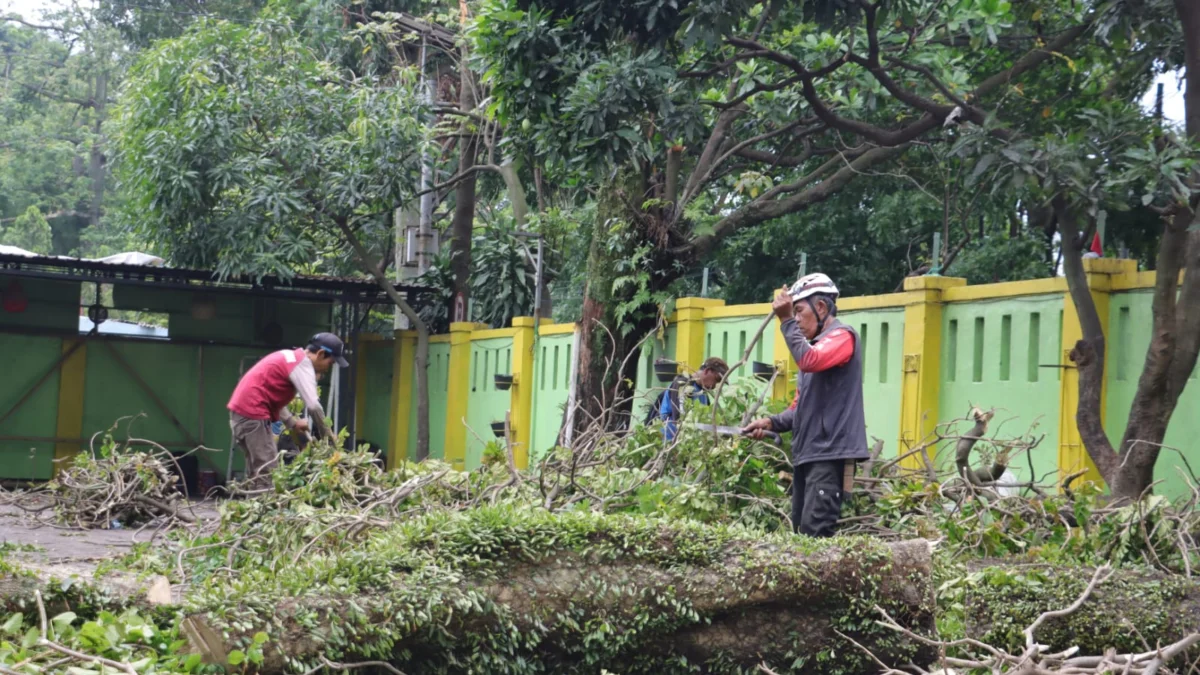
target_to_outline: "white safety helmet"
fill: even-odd
[[[839,294],[837,287],[827,275],[820,273],[814,273],[805,276],[796,281],[789,290],[789,294],[794,302],[819,294],[829,295],[836,299]]]

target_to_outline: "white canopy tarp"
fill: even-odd
[[[16,247],[0,244],[0,255],[8,255],[35,258],[52,258],[60,260],[77,260],[110,264],[117,264],[161,267],[166,263],[163,258],[139,252],[125,252],[102,258],[91,259],[85,258],[76,258],[65,256],[45,256]]]

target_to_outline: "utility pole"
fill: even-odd
[[[418,276],[425,273],[429,268],[433,252],[429,249],[433,238],[432,229],[433,195],[431,191],[432,179],[432,167],[427,146],[422,151],[422,156],[420,216],[417,247],[417,256]],[[432,88],[427,69],[427,40],[423,35],[421,43],[420,60],[421,84],[421,93],[426,105],[431,107],[433,102]]]
[[[430,267],[438,246],[436,234],[432,230],[434,197],[431,189],[433,178],[433,169],[428,149],[423,147],[421,158],[421,172],[419,190],[421,194],[417,213],[399,206],[394,212],[396,263],[396,280],[402,281],[423,275]],[[427,69],[427,36],[422,35],[419,52],[420,94],[424,103],[431,106],[433,102],[432,85]],[[398,329],[410,328],[408,320],[397,306],[394,316],[394,327]],[[413,225],[414,215],[417,222]]]
[[[935,232],[933,235],[933,245],[931,265],[929,270],[926,276],[940,276],[942,267],[941,252],[941,233]]]
[[[394,241],[394,256],[395,282],[402,282],[405,278],[405,210],[401,207],[397,207],[393,213]],[[401,330],[410,328],[408,319],[397,305],[394,309],[394,329]]]

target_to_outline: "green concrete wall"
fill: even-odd
[[[447,341],[429,344],[429,361],[427,367],[427,377],[429,393],[430,459],[444,459],[444,451],[449,370],[450,345]],[[414,401],[409,407],[409,436],[407,446],[410,456],[415,457],[417,445],[417,406]],[[416,372],[412,378],[412,390],[414,398],[418,391]]]
[[[1110,299],[1106,409],[1106,431],[1114,446],[1121,444],[1129,413],[1150,342],[1152,319],[1152,289],[1113,294]],[[1155,468],[1155,481],[1163,481],[1155,490],[1173,498],[1191,493],[1184,478],[1187,468],[1181,458],[1181,452],[1193,469],[1200,471],[1200,447],[1195,442],[1200,436],[1200,417],[1194,413],[1200,408],[1200,387],[1196,382],[1200,373],[1200,369],[1193,371],[1175,410],[1163,442],[1169,449],[1163,449]]]
[[[496,374],[512,374],[512,351],[513,339],[509,337],[499,337],[472,341],[469,385],[465,466],[469,470],[479,466],[485,444],[495,439],[490,426],[492,422],[502,422],[510,408],[513,390],[501,390],[495,387],[494,378]]]
[[[667,384],[659,382],[654,375],[653,362],[658,358],[674,359],[675,351],[676,327],[670,326],[664,332],[662,339],[654,335],[643,344],[638,366],[633,405],[635,419],[640,421],[644,416],[646,411],[656,397],[666,388]]]
[[[21,355],[19,357],[6,359],[3,375],[0,379],[0,416],[7,414],[53,365],[62,355],[62,340],[55,338],[34,337],[0,333],[0,353]],[[7,419],[0,423],[0,435],[51,438],[56,435],[59,379],[56,371]],[[45,479],[50,477],[54,452],[54,443],[28,440],[0,440],[0,464],[4,478],[21,479]],[[7,316],[0,311],[0,318]]]
[[[366,359],[364,396],[355,403],[364,408],[361,427],[357,430],[357,436],[360,442],[369,441],[384,449],[389,456],[393,449],[388,446],[391,415],[391,394],[394,375],[393,368],[395,342],[392,340],[360,341],[359,352],[355,357]]]
[[[876,437],[884,442],[883,456],[893,456],[897,454],[898,434],[900,423],[904,313],[903,309],[882,309],[843,313],[839,318],[859,333],[863,360],[864,410],[868,439],[872,444]]]
[[[533,399],[533,425],[530,458],[531,465],[538,460],[555,445],[570,394],[569,386],[573,357],[572,350],[574,335],[568,333],[538,337],[535,348],[535,369]]]
[[[1044,437],[1027,458],[1023,456],[1013,462],[1012,468],[1021,480],[1046,479],[1053,483],[1058,461],[1058,423],[1061,369],[1056,367],[1061,357],[1061,330],[1063,299],[1061,295],[1049,294],[947,305],[943,312],[943,326],[940,399],[941,421],[965,417],[972,406],[997,409],[988,433],[1011,438],[1026,433]],[[950,446],[939,457],[944,462],[953,462],[953,450]],[[968,431],[970,424],[958,424],[958,434]]]
[[[714,357],[722,358],[731,366],[740,360],[762,321],[763,317],[757,316],[710,319],[705,322],[705,358]],[[775,341],[778,335],[776,324],[772,323],[763,333],[761,338],[754,347],[750,360],[732,376],[731,383],[752,376],[752,361],[769,363],[773,361],[773,350]]]

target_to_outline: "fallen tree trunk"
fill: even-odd
[[[44,561],[20,562],[5,560],[0,565],[0,609],[10,612],[27,610],[36,593],[40,592],[51,610],[62,611],[84,604],[100,609],[119,611],[127,607],[150,608],[156,606],[178,604],[180,589],[171,585],[165,576],[159,575],[144,577],[128,572],[114,572],[98,576],[96,563],[64,563],[50,564]]]
[[[929,662],[932,652],[877,625],[874,606],[883,606],[919,630],[932,628],[931,545],[923,539],[887,544],[862,537],[820,541],[797,537],[752,535],[748,531],[582,514],[540,518],[533,531],[504,533],[515,545],[485,555],[463,568],[441,541],[421,543],[433,564],[416,567],[375,589],[361,588],[347,596],[331,596],[319,588],[238,618],[221,609],[189,616],[183,630],[195,651],[219,662],[261,630],[271,635],[260,672],[277,673],[330,660],[374,659],[422,672],[509,672],[517,661],[531,672],[596,672],[603,667],[620,672],[729,672],[765,663],[787,668],[837,667],[838,673],[875,673],[875,666],[837,632],[899,662]],[[555,519],[576,521],[565,526],[573,535],[552,538],[550,547],[532,549],[515,542],[545,540],[544,525]],[[487,520],[474,513],[455,516],[458,521]],[[587,534],[579,538],[579,523],[587,523]],[[488,532],[475,532],[475,536],[489,541]]]

